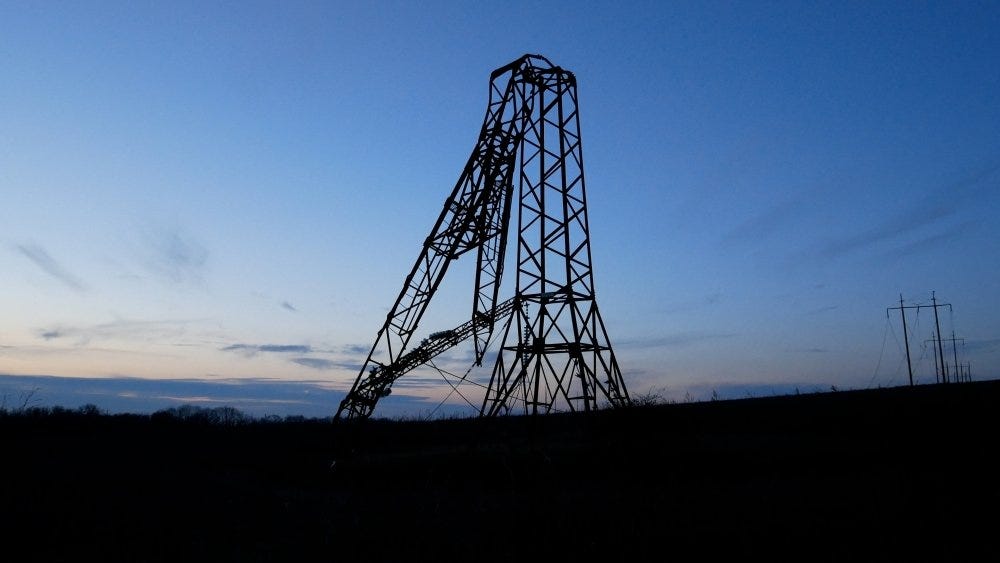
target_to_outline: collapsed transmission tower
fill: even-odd
[[[539,55],[526,55],[491,73],[487,112],[476,145],[403,286],[351,390],[341,403],[336,418],[368,418],[380,398],[389,395],[393,381],[470,337],[474,343],[476,364],[481,366],[496,324],[503,321],[503,338],[479,413],[484,416],[594,410],[605,404],[614,407],[626,405],[630,400],[595,299],[575,76]],[[469,251],[476,251],[477,263],[471,320],[454,329],[435,333],[412,349],[407,349],[422,316],[451,263]],[[517,275],[515,297],[498,304],[516,180],[518,192],[517,223]]]

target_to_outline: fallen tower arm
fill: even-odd
[[[520,136],[532,106],[524,103],[516,80],[517,66],[509,65],[494,72],[490,82],[490,100],[478,140],[460,177],[444,206],[382,328],[352,388],[338,410],[336,417],[365,418],[370,416],[378,399],[394,378],[371,381],[373,375],[386,366],[398,365],[430,301],[452,261],[471,250],[477,250],[477,264],[470,333],[475,345],[476,363],[481,363],[497,314],[497,297],[502,275],[510,215],[513,180]]]
[[[391,394],[391,385],[399,378],[416,368],[424,364],[445,351],[454,347],[473,336],[477,325],[474,321],[470,320],[450,330],[433,333],[418,346],[399,357],[393,364],[372,366],[365,377],[361,379],[352,391],[341,403],[340,411],[361,412],[373,410],[378,399]],[[511,298],[497,306],[492,322],[499,322],[511,314],[515,300]]]

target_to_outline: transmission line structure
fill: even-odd
[[[899,310],[902,321],[910,386],[914,385],[912,365],[910,351],[908,330],[906,318],[906,310],[911,309],[918,312],[922,309],[933,309],[934,313],[935,327],[935,336],[923,343],[933,343],[932,353],[935,365],[935,383],[942,383],[959,382],[965,380],[961,372],[962,367],[959,363],[956,345],[957,341],[965,343],[963,338],[956,338],[953,330],[951,339],[942,339],[938,309],[946,307],[951,311],[953,306],[949,303],[939,303],[936,297],[936,292],[932,291],[931,304],[905,305],[902,294],[900,294],[900,306],[886,308],[887,318],[890,311]],[[944,358],[943,342],[951,342],[953,351],[955,372],[950,374],[948,364]]]
[[[542,55],[526,55],[492,72],[490,79],[488,105],[477,143],[423,246],[351,389],[340,405],[335,418],[361,419],[370,417],[379,399],[388,395],[395,380],[468,338],[474,342],[474,363],[481,366],[496,325],[503,321],[502,339],[479,415],[540,414],[558,411],[584,411],[628,405],[630,399],[595,298],[576,80],[573,73],[554,65]],[[435,333],[409,349],[423,314],[452,262],[474,250],[477,262],[470,320],[453,329]],[[498,303],[516,192],[516,285],[514,297]]]

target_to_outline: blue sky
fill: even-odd
[[[282,414],[330,412],[352,380],[473,145],[485,108],[489,72],[525,53],[541,53],[578,76],[598,302],[631,392],[657,390],[670,398],[724,396],[904,383],[900,320],[886,318],[886,306],[929,302],[931,290],[952,307],[942,329],[967,340],[959,351],[977,378],[995,378],[1000,370],[1000,127],[1000,3],[795,2],[507,3],[488,9],[474,3],[302,2],[102,2],[53,4],[0,2],[0,379],[0,393],[16,399],[28,387],[50,403],[92,402],[110,409],[148,410],[187,398]],[[451,271],[420,329],[428,333],[467,321],[473,281],[468,258]],[[384,412],[417,415],[431,411],[451,390],[436,373],[424,372],[398,384]],[[933,381],[933,364],[925,345],[933,326],[927,309],[910,319],[919,382]],[[439,365],[463,374],[469,351],[458,350]],[[328,393],[307,407],[287,397],[298,392]],[[155,389],[148,381],[172,382],[170,392]],[[453,394],[446,409],[465,404]]]

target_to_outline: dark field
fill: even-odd
[[[4,524],[1,529],[4,560],[328,560],[564,560],[578,557],[643,560],[742,558],[816,560],[1000,560],[997,529],[1000,494],[996,457],[1000,381],[946,386],[930,386],[659,406],[580,416],[333,425],[319,421],[218,425],[143,416],[54,415],[0,417]]]

